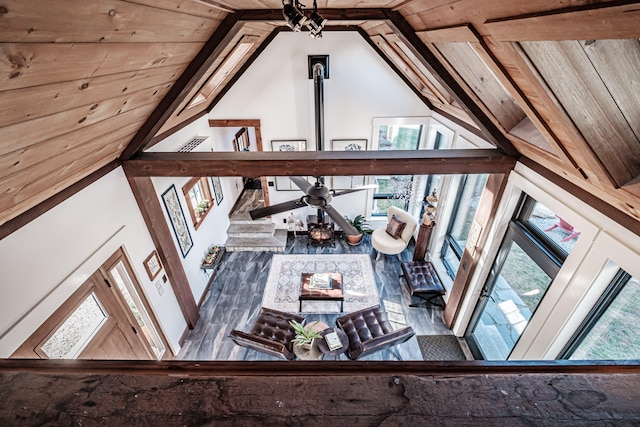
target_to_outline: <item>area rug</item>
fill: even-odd
[[[452,335],[423,335],[416,337],[424,360],[466,360],[465,355],[460,345],[456,336]]]
[[[299,312],[299,296],[302,273],[337,272],[342,273],[343,279],[344,305],[344,314],[376,305],[380,302],[370,256],[362,254],[354,255],[339,254],[305,255],[277,255],[273,255],[261,306],[282,311],[295,313]],[[330,301],[303,301],[302,313],[340,313],[340,302]]]

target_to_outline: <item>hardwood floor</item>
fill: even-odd
[[[200,319],[195,327],[188,335],[176,360],[202,360],[235,361],[278,360],[271,356],[236,345],[228,336],[231,329],[249,330],[260,307],[273,252],[226,252],[219,269],[215,274],[200,310]],[[377,262],[367,234],[360,246],[349,246],[341,235],[336,238],[336,247],[307,247],[305,235],[294,236],[289,234],[285,254],[331,253],[370,254],[381,302],[392,302],[400,305],[407,324],[413,328],[417,335],[430,335],[451,334],[442,319],[441,308],[409,307],[409,304],[421,302],[409,295],[404,280],[398,277],[401,273],[400,262],[396,256],[382,256]],[[416,338],[412,337],[409,341],[367,356],[360,360],[391,360],[396,361],[423,360]],[[332,326],[339,314],[310,314],[307,321],[318,320]],[[409,261],[413,253],[413,241],[401,256],[403,260]]]

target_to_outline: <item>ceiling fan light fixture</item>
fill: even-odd
[[[283,15],[289,27],[295,32],[301,31],[302,25],[307,21],[307,17],[291,2],[284,5],[283,8]]]

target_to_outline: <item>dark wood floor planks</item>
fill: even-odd
[[[187,335],[182,348],[176,359],[183,360],[212,360],[235,361],[278,360],[273,357],[238,346],[227,337],[232,329],[249,330],[260,307],[273,252],[226,252],[219,269],[215,274],[200,310],[200,320],[194,329]],[[342,237],[337,237],[335,247],[325,246],[307,247],[306,235],[289,235],[285,253],[290,254],[370,254],[381,302],[388,301],[401,305],[405,319],[418,335],[451,334],[442,319],[442,310],[438,308],[408,307],[412,303],[418,302],[409,295],[404,280],[399,278],[401,273],[400,262],[396,256],[382,256],[377,262],[370,241],[367,235],[360,246],[349,246]],[[423,360],[415,337],[405,343],[367,356],[361,360]],[[309,320],[319,320],[333,327],[338,314],[308,315]],[[413,251],[413,242],[401,256],[407,261],[411,259]]]

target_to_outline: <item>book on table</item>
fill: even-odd
[[[330,274],[326,273],[316,273],[311,276],[309,285],[309,289],[332,289],[332,278]]]
[[[324,337],[326,342],[329,349],[330,350],[334,350],[338,349],[342,347],[342,344],[338,335],[337,332],[333,331],[334,332],[327,333]]]

